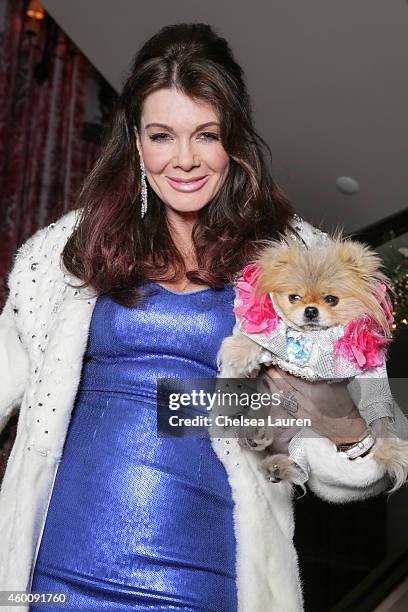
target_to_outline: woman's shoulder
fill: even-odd
[[[76,226],[81,211],[80,209],[71,211],[65,214],[56,221],[43,228],[38,230],[25,242],[24,242],[16,252],[15,261],[23,260],[28,258],[33,254],[51,244],[58,246],[64,246],[69,236]]]
[[[74,210],[62,216],[55,222],[39,230],[28,239],[17,251],[14,257],[13,265],[8,277],[8,285],[10,293],[14,292],[14,296],[21,296],[26,292],[37,293],[44,288],[44,283],[55,281],[63,274],[60,264],[61,253],[79,218],[80,210]]]

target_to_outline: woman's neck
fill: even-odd
[[[192,240],[192,230],[197,219],[198,213],[194,211],[180,213],[172,210],[167,212],[167,219],[170,233],[175,244],[184,259],[187,269],[195,268],[196,262],[195,253]]]

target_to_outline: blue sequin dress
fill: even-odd
[[[129,308],[117,304],[107,297],[99,297],[94,308],[81,380],[56,478],[34,571],[31,592],[66,592],[71,600],[64,610],[152,611],[237,612],[235,561],[236,544],[233,526],[233,502],[225,468],[216,455],[208,437],[159,438],[156,427],[156,377],[216,377],[215,357],[223,338],[231,334],[235,319],[233,312],[234,289],[231,284],[218,291],[210,288],[188,293],[176,293],[155,283],[146,283],[154,291],[141,306]],[[60,606],[34,604],[30,608],[31,612],[62,610]]]

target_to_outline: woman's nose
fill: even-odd
[[[194,152],[194,147],[189,143],[181,143],[178,147],[176,154],[173,159],[173,167],[179,167],[186,171],[191,169],[192,167],[199,166],[200,164],[199,156]]]

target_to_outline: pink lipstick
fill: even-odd
[[[182,192],[186,192],[190,193],[198,190],[206,183],[209,177],[208,175],[203,175],[205,176],[194,177],[187,179],[183,179],[176,177],[171,177],[167,176],[165,177],[168,183],[177,191]]]

